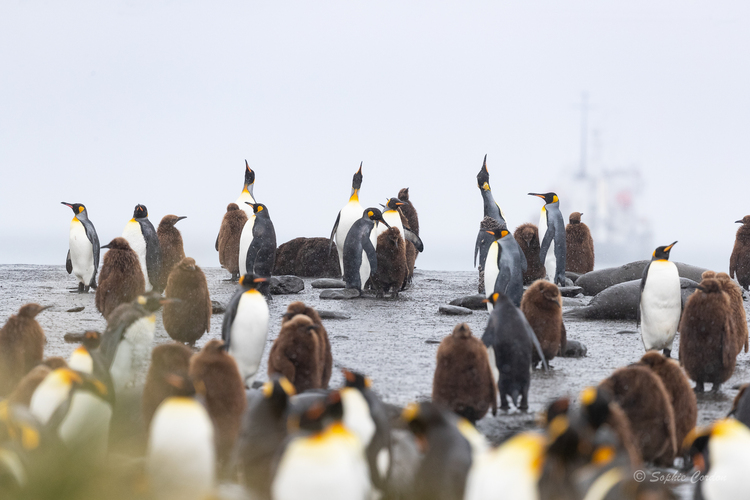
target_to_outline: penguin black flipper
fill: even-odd
[[[540,246],[540,263],[544,264],[549,249],[552,243],[554,235],[554,231],[548,229],[545,233],[543,240]],[[549,215],[547,213],[547,219],[549,219]],[[549,223],[548,226],[549,229]]]
[[[84,227],[86,235],[92,245],[94,266],[94,271],[89,286],[94,289],[96,289],[96,280],[100,259],[100,243],[94,227],[90,220],[86,219],[80,221]]]
[[[268,250],[272,245],[274,253],[276,248],[276,240],[274,227],[270,219],[266,218],[256,217],[256,221],[253,226],[253,239],[248,250],[246,258],[246,271],[248,274],[252,273],[262,277],[270,277],[273,266],[273,262],[267,262],[268,258],[273,256],[268,255]]]
[[[409,229],[404,226],[404,236],[405,240],[411,242],[416,248],[420,253],[423,252],[424,247],[422,242],[418,235]]]
[[[640,286],[640,291],[636,308],[636,328],[640,327],[640,303],[642,294],[645,287],[649,269],[651,264],[651,260],[646,266],[643,273]]]
[[[231,299],[227,305],[224,315],[222,326],[222,339],[225,343],[226,349],[229,349],[231,340],[231,328],[237,313],[239,302],[245,290],[239,289]]]
[[[101,341],[98,349],[105,367],[109,370],[114,359],[119,344],[128,328],[136,321],[144,317],[145,311],[141,308],[128,303],[117,307],[110,315],[108,319],[108,325],[101,337]]]
[[[526,273],[528,268],[528,263],[525,255],[523,251],[518,252],[520,256],[520,260],[521,268],[523,273]],[[520,250],[520,246],[519,249]]]
[[[219,251],[219,236],[218,234],[216,239],[215,246],[215,250],[218,251]]]
[[[66,264],[66,270],[68,274],[71,274],[73,269],[72,265],[72,261],[70,255],[70,251],[69,249],[67,253]]]
[[[481,267],[484,267],[485,261],[491,244],[496,240],[489,235],[485,229],[480,229],[477,238],[475,246],[474,264],[476,268],[477,258],[477,253],[479,256],[479,263]]]
[[[365,232],[362,237],[361,241],[361,245],[367,256],[370,266],[370,271],[371,275],[377,273],[377,254],[376,250],[371,241],[369,236],[369,232]]]
[[[522,313],[521,318],[525,326],[526,333],[531,340],[533,344],[542,363],[543,369],[544,371],[548,371],[549,367],[547,363],[546,359],[543,353],[541,346],[537,337],[530,325]]]
[[[159,281],[159,276],[161,265],[161,249],[157,234],[151,222],[147,219],[137,219],[140,225],[142,234],[146,244],[146,264],[149,281],[155,289]]]
[[[329,255],[333,247],[334,243],[334,239],[340,220],[341,211],[339,211],[331,233],[329,247]]]

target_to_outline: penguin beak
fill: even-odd
[[[62,202],[60,203],[71,208],[72,210],[72,204],[66,202]],[[740,222],[742,221],[737,221]]]
[[[254,283],[260,283],[268,281],[267,278],[262,278],[258,277],[253,280]]]
[[[546,200],[546,199],[545,195],[536,193],[528,193],[528,195],[535,196]]]
[[[392,227],[381,217],[378,221],[383,223],[386,227],[390,229]]]
[[[737,223],[743,224],[745,223],[741,220],[738,220],[734,222]]]
[[[486,233],[491,235],[493,236],[496,234],[492,231],[485,231]]]
[[[110,244],[105,244],[107,245],[101,245],[100,248],[103,249],[108,249],[110,248]]]
[[[176,219],[175,223],[179,221],[187,218],[187,216],[180,216]]]
[[[357,172],[358,174],[362,174],[362,166],[363,162],[361,162],[360,166]]]
[[[47,305],[49,306],[43,306],[40,308],[40,312],[44,311],[45,310],[49,309],[53,307],[52,305]]]
[[[675,242],[674,242],[665,248],[664,252],[669,252],[672,248],[677,242],[676,240]]]

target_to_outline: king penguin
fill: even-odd
[[[652,253],[652,259],[644,270],[641,282],[639,302],[637,313],[637,323],[640,327],[643,343],[646,350],[657,349],[662,349],[665,356],[670,357],[673,342],[680,320],[682,309],[680,278],[676,265],[668,260],[671,249],[677,241],[669,245],[659,247]]]
[[[243,274],[254,274],[261,277],[270,278],[274,265],[277,246],[274,225],[270,218],[269,212],[266,206],[262,204],[257,203],[252,205],[255,216],[255,221],[252,228],[252,240],[245,254],[240,254],[240,264],[244,259],[244,272],[240,269]],[[270,283],[266,281],[261,283],[259,290],[263,295],[270,299]]]
[[[135,206],[133,217],[126,225],[122,235],[128,242],[130,246],[137,254],[145,280],[145,289],[147,292],[155,289],[159,290],[159,277],[161,266],[161,250],[158,235],[153,225],[148,218],[148,211],[145,205],[140,204]]]
[[[339,212],[330,237],[329,253],[335,242],[337,248],[341,273],[344,274],[344,260],[343,256],[346,237],[353,224],[360,218],[363,209],[359,201],[359,193],[363,179],[361,162],[358,170],[354,175],[352,181],[352,189],[348,203]],[[373,246],[375,245],[375,241],[373,237]]]
[[[503,212],[499,205],[495,200],[490,189],[489,178],[489,174],[487,168],[487,155],[485,155],[482,167],[477,175],[477,181],[483,200],[484,217],[493,217],[501,225],[508,225]]]
[[[266,301],[257,288],[267,279],[253,274],[247,274],[239,278],[239,288],[229,302],[224,315],[222,330],[222,336],[229,354],[236,360],[244,385],[250,389],[256,376],[265,349],[268,330],[269,316],[269,310]]]
[[[245,160],[245,166],[246,164],[244,183],[242,192],[235,202],[246,214],[249,220],[253,217],[253,212],[251,204],[256,203],[253,194],[253,190],[255,179],[255,173],[249,166],[247,160]]]
[[[347,288],[356,289],[361,293],[362,288],[372,273],[377,271],[377,257],[375,247],[370,236],[375,233],[379,222],[383,223],[386,227],[391,227],[384,221],[381,211],[376,208],[367,208],[361,215],[360,219],[354,222],[349,230],[342,250],[339,255],[343,258],[343,277]]]
[[[96,277],[99,265],[100,249],[99,239],[93,224],[89,219],[86,208],[83,204],[60,202],[72,209],[75,215],[70,224],[69,241],[69,249],[66,261],[66,269],[69,274],[73,273],[79,279],[78,293],[87,293],[90,288],[96,289]]]
[[[487,252],[485,263],[485,293],[488,298],[495,292],[503,292],[519,308],[523,294],[523,274],[527,269],[527,261],[516,240],[504,226],[499,232],[485,231],[494,239]],[[488,310],[492,312],[492,304],[488,303]]]
[[[543,198],[546,204],[542,207],[539,228],[539,236],[541,244],[540,253],[540,260],[552,277],[552,281],[560,286],[565,286],[566,250],[566,235],[564,219],[559,208],[559,198],[554,192],[544,194],[532,193],[527,194]],[[547,255],[554,239],[553,251],[551,257]]]
[[[382,218],[385,223],[382,227],[378,225],[376,232],[378,236],[392,227],[398,228],[404,240],[413,243],[418,251],[422,252],[424,249],[423,243],[418,235],[403,226],[399,207],[405,203],[397,198],[389,198],[383,207]]]

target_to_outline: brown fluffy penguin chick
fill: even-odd
[[[742,223],[736,234],[736,238],[732,253],[730,257],[729,272],[730,277],[736,278],[740,286],[746,289],[750,290],[750,215],[747,215],[740,220],[735,222]]]
[[[206,332],[210,331],[210,321],[212,313],[212,307],[205,275],[193,258],[187,257],[180,261],[170,274],[165,293],[166,298],[179,299],[179,301],[166,303],[163,307],[163,320],[165,329],[171,338],[180,342],[185,342],[192,346]]]
[[[669,395],[661,379],[646,367],[636,365],[618,369],[608,378],[601,382],[600,386],[610,391],[628,418],[635,442],[644,461],[670,467],[678,450],[675,429],[675,418]]]
[[[323,342],[319,336],[315,324],[311,318],[302,314],[298,314],[291,319],[283,323],[279,334],[272,345],[268,361],[268,373],[269,377],[275,374],[283,375],[293,384],[297,393],[305,392],[305,390],[322,388],[322,375],[323,367],[320,362]]]
[[[444,338],[438,347],[436,367],[433,380],[432,397],[433,403],[446,407],[473,423],[482,418],[491,406],[493,415],[497,413],[497,387],[490,367],[487,350],[481,340],[473,336],[467,323],[460,323],[454,329],[451,335]]]
[[[21,307],[16,315],[11,315],[0,331],[0,397],[4,397],[11,393],[14,388],[19,382],[33,367],[42,362],[46,340],[43,330],[35,318],[39,313],[51,306],[44,306],[34,303],[30,303]]]
[[[419,224],[417,211],[409,199],[409,188],[403,188],[398,192],[398,197],[404,204],[398,208],[401,215],[402,224],[417,235],[419,235]],[[413,270],[415,266],[415,261],[419,253],[414,245],[410,242],[405,245],[405,249],[407,266],[407,282],[412,282]]]
[[[648,351],[641,359],[640,363],[648,368],[660,378],[668,393],[675,419],[676,444],[681,445],[689,432],[696,426],[697,418],[697,401],[688,379],[683,370],[676,361],[665,357],[657,351]]]
[[[161,403],[166,398],[183,394],[184,390],[170,382],[172,378],[177,377],[187,378],[190,360],[193,354],[191,349],[180,343],[169,343],[156,346],[152,351],[150,364],[143,389],[142,402],[142,411],[145,428],[149,430],[151,421],[156,410]]]
[[[315,326],[315,330],[322,342],[322,348],[320,351],[320,363],[322,364],[321,387],[327,390],[332,371],[332,358],[331,347],[327,331],[323,325],[320,317],[316,310],[307,306],[302,301],[296,301],[289,304],[287,308],[287,312],[282,316],[282,325],[294,318],[298,314],[302,314],[308,316],[313,322]]]
[[[103,258],[103,264],[99,276],[98,287],[96,291],[95,302],[97,308],[107,320],[110,314],[119,304],[132,302],[139,295],[145,293],[145,281],[138,257],[124,238],[116,237],[107,245],[109,249]]]
[[[733,282],[728,274],[721,272],[715,275],[722,289],[728,296],[734,320],[734,333],[737,343],[737,354],[744,348],[744,352],[748,352],[748,329],[746,312],[744,307],[742,290],[737,284]]]
[[[245,212],[235,203],[230,203],[227,207],[216,242],[216,249],[219,253],[219,259],[220,265],[232,274],[232,279],[236,281],[239,277],[239,254],[240,238],[242,230],[248,218]]]
[[[157,231],[157,235],[161,249],[162,265],[159,276],[159,289],[164,290],[167,285],[168,276],[172,270],[185,256],[182,237],[180,231],[174,226],[177,222],[187,217],[184,216],[178,216],[169,214],[163,217],[160,222]]]
[[[697,290],[688,298],[683,311],[678,331],[680,332],[680,360],[689,377],[696,382],[695,392],[703,392],[705,382],[712,383],[712,391],[717,393],[722,383],[731,377],[735,367],[738,350],[732,327],[733,319],[730,301],[717,279],[708,278],[701,281],[701,288]]]
[[[540,262],[540,244],[538,230],[537,226],[531,223],[525,223],[518,227],[514,232],[514,236],[526,259],[527,263],[527,271],[523,273],[523,281],[524,285],[528,285],[539,279],[543,279],[546,275],[546,269],[543,263]]]
[[[216,435],[217,457],[220,464],[226,464],[233,446],[237,438],[241,421],[247,402],[244,388],[244,384],[235,360],[227,353],[222,340],[215,339],[209,341],[190,361],[190,368],[189,373],[194,385],[199,392],[204,390],[208,412],[213,422]]]
[[[524,292],[520,307],[530,325],[537,336],[546,360],[548,361],[552,359],[565,349],[567,341],[562,315],[562,297],[556,284],[543,280],[537,280]],[[540,360],[537,351],[532,349],[532,363],[537,364]]]
[[[595,259],[593,240],[589,229],[586,224],[581,222],[581,212],[572,212],[569,217],[569,223],[566,227],[566,271],[570,271],[581,274],[593,271]]]
[[[378,297],[383,297],[386,292],[392,290],[392,297],[397,297],[407,274],[405,247],[405,242],[398,228],[392,227],[379,235],[377,239],[376,251],[377,257],[377,270],[372,276],[372,283]]]

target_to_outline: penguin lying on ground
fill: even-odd
[[[145,291],[155,290],[162,291],[159,287],[162,262],[160,243],[155,228],[148,218],[148,211],[145,205],[140,204],[135,206],[133,217],[126,225],[121,236],[126,239],[128,243],[138,256],[145,283]]]
[[[99,285],[96,292],[95,303],[98,311],[107,319],[114,310],[121,304],[130,302],[145,291],[145,281],[137,255],[124,238],[118,237],[102,247],[110,250],[104,255],[102,268],[99,278]]]
[[[637,312],[637,323],[640,327],[643,343],[646,350],[657,349],[662,349],[665,356],[670,357],[673,342],[677,329],[682,311],[682,298],[679,274],[676,265],[668,260],[671,249],[678,242],[674,241],[671,245],[658,247],[654,252],[651,260],[644,270],[641,282],[641,290]]]
[[[86,207],[82,204],[73,204],[60,202],[72,209],[75,215],[70,224],[69,249],[66,260],[66,269],[69,274],[74,273],[79,282],[78,287],[78,293],[87,293],[90,287],[96,289],[96,277],[99,265],[100,247],[98,236],[92,222],[89,220]]]
[[[42,361],[44,354],[44,346],[46,339],[43,331],[35,318],[38,314],[52,306],[42,306],[38,304],[32,303],[21,307],[16,315],[10,317],[0,331],[0,397],[6,397],[29,371]]]
[[[227,207],[216,242],[215,248],[219,253],[219,261],[221,266],[231,273],[231,280],[236,281],[240,278],[239,270],[240,238],[243,228],[248,219],[247,214],[234,203],[230,203]]]
[[[553,282],[560,286],[565,286],[566,244],[565,226],[562,214],[559,208],[559,198],[554,192],[544,194],[532,193],[528,194],[544,199],[545,203],[542,209],[538,230],[541,243],[540,250],[540,263],[545,265],[547,271],[552,277]],[[551,259],[547,258],[548,251],[554,242]]]
[[[358,170],[353,177],[350,197],[348,202],[339,212],[331,233],[330,239],[329,252],[335,243],[337,248],[341,273],[344,274],[344,249],[346,238],[353,224],[360,219],[363,210],[359,200],[359,193],[363,179],[361,162]]]
[[[185,256],[182,237],[179,230],[175,226],[176,223],[186,218],[186,216],[167,215],[162,218],[157,229],[157,235],[160,246],[162,261],[159,277],[159,290],[165,290],[169,275],[174,268]]]

